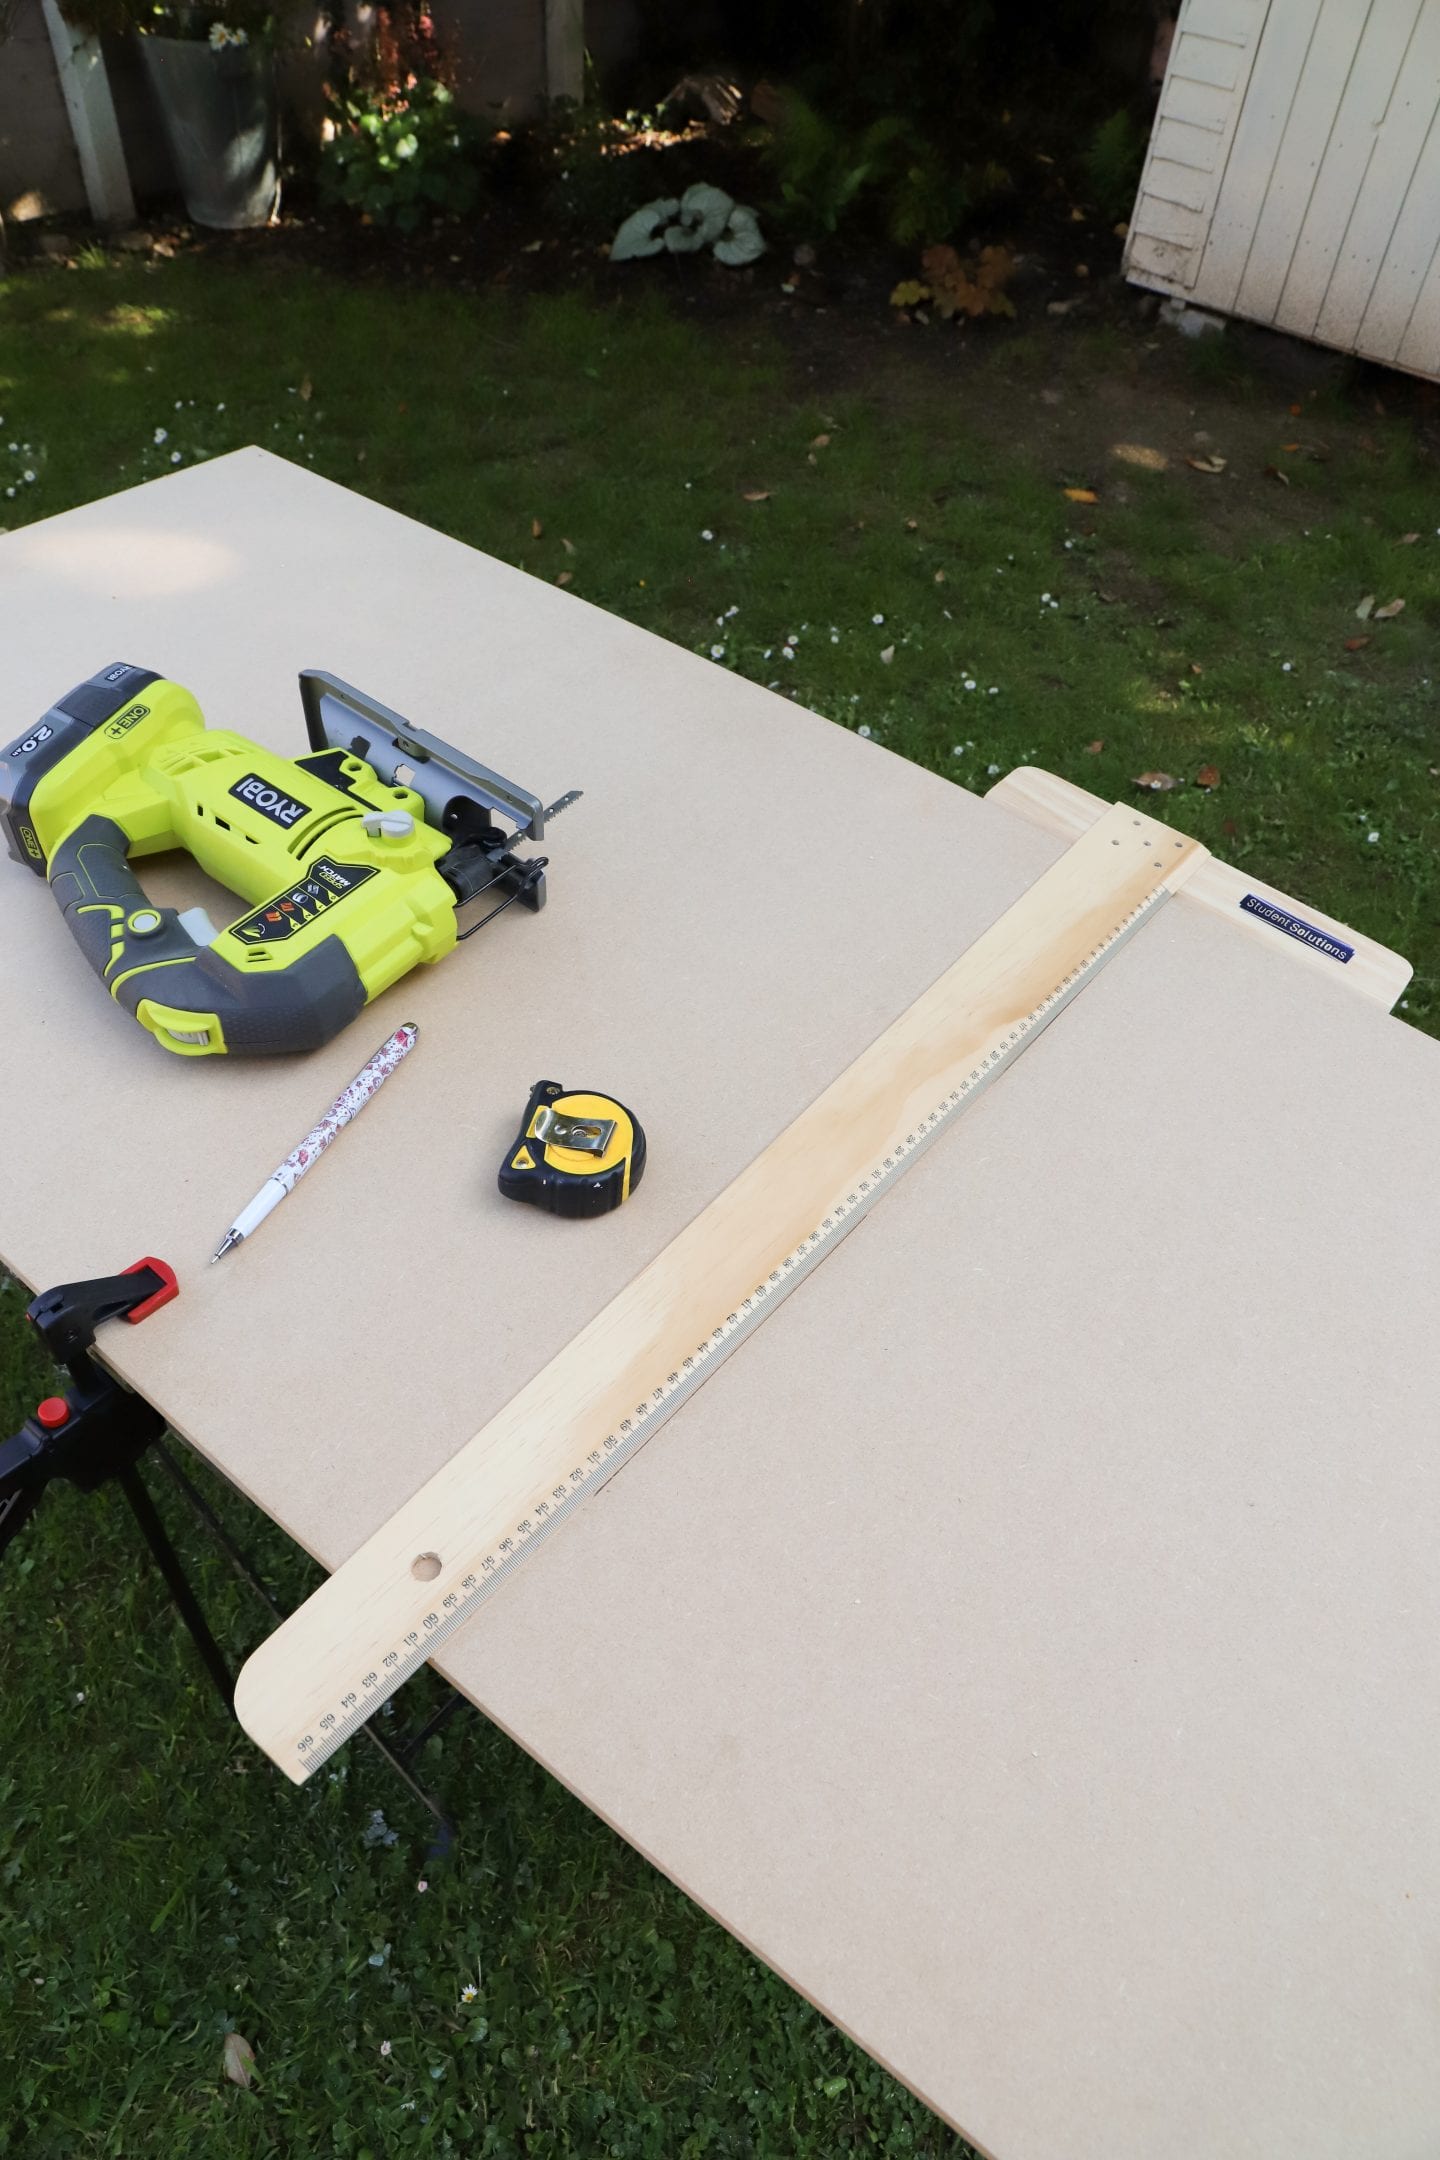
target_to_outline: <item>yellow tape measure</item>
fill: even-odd
[[[532,1088],[519,1131],[499,1171],[500,1193],[564,1217],[585,1218],[603,1214],[621,1206],[642,1177],[646,1158],[646,1140],[637,1118],[615,1099],[592,1091],[566,1091],[557,1083],[542,1080]]]

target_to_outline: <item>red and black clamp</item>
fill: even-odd
[[[45,1485],[58,1476],[87,1491],[110,1478],[128,1479],[140,1455],[165,1430],[165,1421],[148,1403],[125,1388],[89,1356],[97,1328],[113,1318],[138,1323],[179,1293],[175,1273],[165,1262],[147,1256],[119,1275],[63,1285],[35,1297],[25,1314],[56,1363],[67,1368],[71,1383],[64,1394],[44,1398],[16,1435],[0,1443],[0,1554],[35,1509]]]

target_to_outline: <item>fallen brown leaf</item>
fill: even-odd
[[[298,394],[303,402],[309,402],[313,396],[313,382],[307,373],[302,379],[298,389]]]
[[[1403,598],[1396,598],[1389,603],[1374,610],[1373,620],[1386,621],[1394,619],[1403,612],[1406,604]]]
[[[557,575],[553,583],[560,587],[567,587],[573,580],[573,573],[566,569]]]
[[[814,449],[822,449],[829,446],[831,439],[830,433],[821,433],[812,439],[810,447]]]
[[[913,532],[918,531],[918,520],[912,517],[907,517],[904,522],[906,531]]]
[[[1095,490],[1082,487],[1066,487],[1063,492],[1067,500],[1083,504],[1098,504],[1099,496]]]
[[[1297,453],[1301,450],[1302,446],[1298,441],[1283,444],[1282,449],[1287,454],[1292,454]]]
[[[942,584],[946,581],[944,569],[938,570],[934,573],[934,582],[938,584]]]
[[[532,538],[539,539],[543,533],[543,528],[541,520],[537,517],[532,519],[531,528]]]
[[[1103,739],[1096,739],[1085,746],[1086,754],[1100,754],[1104,749],[1105,745]]]
[[[1226,470],[1228,461],[1224,457],[1214,455],[1207,457],[1186,456],[1186,464],[1198,472],[1209,475],[1218,475]]]
[[[1406,546],[1416,544],[1421,537],[1419,533],[1414,531],[1401,535],[1397,541],[1397,545]]]
[[[1164,772],[1151,771],[1143,773],[1133,779],[1132,784],[1141,789],[1153,792],[1169,791],[1175,789],[1178,784],[1174,776]]]
[[[746,502],[755,503],[769,501],[771,491],[762,489],[744,491],[743,498]]]
[[[1143,469],[1161,471],[1167,469],[1169,461],[1165,453],[1147,446],[1129,443],[1116,443],[1111,446],[1110,455],[1121,461]]]
[[[222,2053],[222,2068],[224,2077],[243,2089],[249,2089],[252,2084],[252,2074],[255,2057],[250,2043],[240,2034],[232,2031],[225,2035]]]
[[[1289,408],[1290,415],[1294,417],[1302,416],[1303,408],[1300,403],[1292,403]]]
[[[1204,671],[1202,665],[1192,660],[1189,664],[1189,670],[1191,674],[1198,677],[1202,675]]]
[[[1367,648],[1371,641],[1369,635],[1361,635],[1345,639],[1344,644],[1346,651],[1354,652]]]
[[[1220,772],[1212,763],[1200,767],[1195,776],[1195,784],[1203,790],[1208,791],[1212,790],[1220,784]]]
[[[567,538],[562,537],[561,542],[562,547],[568,555],[574,555],[576,551],[573,542]]]
[[[1289,487],[1290,483],[1289,477],[1283,470],[1272,464],[1264,467],[1264,475],[1273,479],[1284,486]]]

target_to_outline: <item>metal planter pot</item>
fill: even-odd
[[[271,52],[263,45],[214,49],[205,41],[145,35],[139,41],[147,72],[158,102],[190,218],[200,225],[229,230],[263,226],[275,215],[279,202],[278,113]]]

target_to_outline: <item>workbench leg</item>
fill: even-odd
[[[227,1711],[233,1710],[234,1681],[222,1653],[211,1632],[160,1517],[135,1465],[117,1473],[119,1481],[177,1608],[220,1695]]]
[[[430,1793],[417,1780],[408,1767],[409,1762],[464,1701],[453,1689],[447,1699],[414,1737],[397,1748],[387,1743],[370,1723],[361,1728],[365,1736],[407,1788],[433,1817],[437,1830],[425,1856],[428,1864],[437,1865],[449,1857],[458,1837],[456,1825]],[[286,1618],[285,1612],[264,1581],[251,1557],[233,1538],[217,1514],[161,1439],[152,1444],[162,1464],[200,1521],[223,1550],[237,1575],[257,1594],[276,1618]],[[182,1575],[180,1580],[206,1640],[213,1642]],[[233,1685],[227,1673],[222,1693],[230,1709]],[[179,1563],[166,1543],[178,1574]],[[141,1486],[145,1505],[153,1507]],[[185,1604],[181,1604],[182,1613],[189,1619]]]

